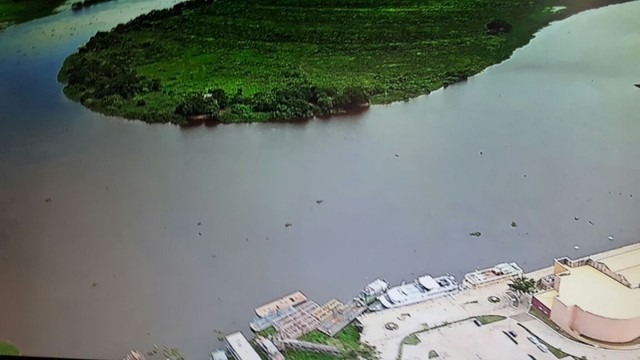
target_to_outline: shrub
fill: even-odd
[[[175,113],[184,116],[206,115],[213,116],[217,114],[220,108],[216,100],[211,96],[204,95],[200,93],[195,93],[187,96],[183,99],[175,109]]]

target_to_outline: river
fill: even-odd
[[[552,264],[554,256],[578,257],[640,240],[640,89],[632,87],[640,78],[640,1],[583,13],[543,29],[530,44],[516,51],[512,58],[464,82],[405,103],[377,106],[362,115],[294,124],[248,124],[182,129],[172,125],[151,125],[96,114],[65,98],[55,77],[64,58],[93,34],[150,9],[177,1],[134,0],[105,3],[76,14],[67,12],[6,29],[0,36],[0,323],[0,339],[10,339],[28,355],[117,358],[134,348],[145,350],[156,344],[179,347],[188,359],[204,359],[218,344],[215,331],[247,330],[253,307],[298,288],[320,303],[335,297],[346,301],[370,280],[381,276],[394,283],[425,273],[457,275],[502,261],[518,261],[527,271]],[[468,236],[478,230],[481,237]]]

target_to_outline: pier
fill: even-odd
[[[318,330],[327,335],[332,337],[339,332],[350,323],[367,310],[367,306],[360,306],[354,302],[350,302],[349,304],[334,308],[330,314],[322,319],[318,327]]]

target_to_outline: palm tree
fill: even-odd
[[[525,294],[531,294],[535,293],[537,289],[536,286],[536,282],[534,279],[525,277],[526,276],[520,276],[520,277],[512,279],[508,285],[509,289],[515,293],[519,298]]]

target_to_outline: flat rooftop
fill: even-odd
[[[637,287],[640,283],[640,248],[635,249],[599,259],[598,261],[605,264],[612,271],[622,275],[632,284],[632,287]]]
[[[537,299],[549,309],[552,309],[553,300],[558,294],[557,290],[552,289],[542,293],[536,294],[535,297]]]
[[[567,306],[577,305],[582,309],[597,315],[613,319],[627,319],[640,317],[640,288],[631,289],[614,280],[591,266],[586,265],[581,267],[570,268],[570,274],[561,276],[559,292],[559,300]]]

